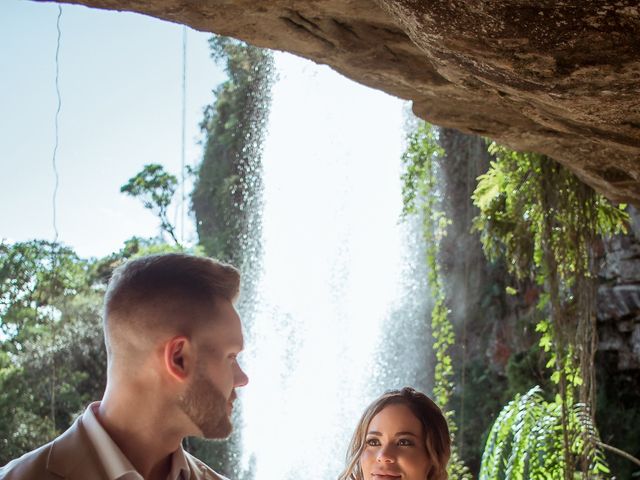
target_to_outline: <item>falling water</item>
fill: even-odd
[[[402,101],[351,82],[331,70],[287,54],[275,54],[278,77],[273,89],[271,111],[263,158],[262,270],[255,282],[252,319],[248,320],[247,345],[243,363],[250,376],[250,385],[242,392],[242,465],[256,480],[293,479],[335,479],[341,469],[349,437],[365,405],[385,390],[410,384],[425,390],[431,382],[427,372],[428,310],[423,257],[414,227],[400,222],[402,206],[400,179],[406,109]]]

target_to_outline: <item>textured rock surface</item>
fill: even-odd
[[[600,0],[580,2],[509,0],[429,0],[307,0],[202,0],[68,0],[94,7],[134,11],[241,39],[262,47],[286,50],[328,65],[354,80],[413,101],[415,113],[436,124],[494,138],[517,149],[543,152],[569,167],[584,180],[612,199],[640,203],[640,8],[636,0]]]
[[[597,297],[597,312],[599,339],[598,350],[603,351],[612,351],[616,353],[619,370],[636,370],[640,368],[640,212],[632,206],[629,210],[631,221],[631,229],[628,235],[617,236],[605,242],[605,251],[601,262],[600,281]]]

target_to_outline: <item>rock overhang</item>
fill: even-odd
[[[263,0],[68,0],[73,3],[104,9],[133,11],[212,32],[235,37],[258,46],[287,51],[328,65],[353,80],[413,102],[413,111],[431,123],[494,139],[515,149],[545,153],[575,172],[581,179],[612,200],[640,205],[640,3],[628,0],[598,0],[590,2],[574,2],[511,0],[446,1],[402,0]]]

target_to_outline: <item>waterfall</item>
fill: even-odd
[[[271,112],[263,151],[263,208],[261,235],[261,272],[255,272],[251,319],[245,319],[247,344],[243,364],[251,379],[242,392],[242,465],[255,480],[333,479],[342,468],[349,438],[364,407],[385,390],[409,384],[424,390],[431,385],[428,370],[428,295],[418,229],[401,222],[402,199],[400,179],[406,109],[403,101],[354,83],[327,68],[285,53],[275,54],[277,78],[273,88]]]

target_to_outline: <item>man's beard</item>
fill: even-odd
[[[186,414],[202,432],[204,437],[210,439],[222,439],[228,437],[232,431],[232,426],[227,411],[228,400],[212,382],[199,371],[192,383],[183,397],[180,399],[181,407]]]

